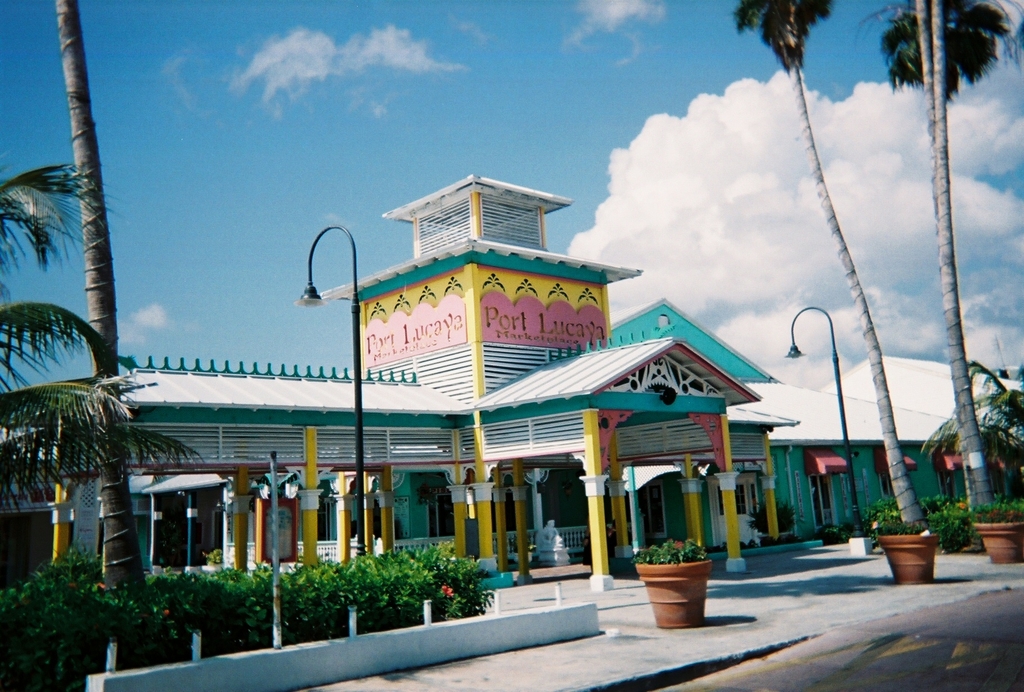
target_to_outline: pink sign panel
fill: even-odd
[[[578,311],[565,301],[557,301],[545,308],[542,302],[533,296],[522,296],[514,305],[508,297],[499,292],[490,292],[481,298],[481,314],[483,341],[560,348],[583,346],[589,343],[595,345],[598,340],[606,340],[608,333],[605,315],[597,306],[584,305]]]
[[[372,319],[364,330],[364,349],[366,357],[366,366],[372,367],[467,342],[465,303],[461,297],[452,294],[443,298],[435,308],[428,303],[420,303],[410,315],[398,310],[385,322],[379,319]]]

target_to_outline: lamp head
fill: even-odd
[[[805,355],[802,353],[794,342],[791,347],[786,357],[792,359],[797,359]]]
[[[326,304],[312,283],[308,283],[303,293],[301,298],[295,301],[295,305],[302,307],[318,307]]]

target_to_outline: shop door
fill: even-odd
[[[758,508],[758,499],[756,491],[756,476],[754,472],[742,473],[737,476],[735,497],[739,529],[740,542],[747,543],[757,539],[758,535],[757,530],[751,526],[751,520]],[[715,544],[720,545],[725,543],[727,539],[727,532],[722,493],[717,478],[712,477],[709,482],[709,488],[712,492],[713,536]]]
[[[812,510],[815,528],[819,528],[825,525],[832,525],[836,524],[834,515],[831,475],[811,475],[809,480],[812,503]]]

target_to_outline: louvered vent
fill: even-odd
[[[758,433],[731,433],[731,448],[733,459],[737,461],[759,461],[765,459],[765,450],[763,436]]]
[[[519,376],[535,369],[549,362],[551,350],[547,349],[514,345],[485,343],[483,347],[486,391],[489,392],[500,387]]]
[[[539,211],[539,207],[515,204],[507,200],[499,199],[483,194],[481,198],[482,216],[482,238],[508,244],[536,248],[543,248]]]
[[[475,458],[475,438],[473,428],[464,428],[459,430],[460,460],[464,461],[468,460],[472,462]]]
[[[412,370],[416,372],[418,383],[429,386],[462,402],[467,403],[473,400],[472,349],[471,345],[460,345],[454,347],[416,357],[399,363],[388,364],[395,369]]]
[[[663,423],[619,428],[617,432],[618,450],[620,458],[650,457],[675,452],[681,453],[701,451],[708,449],[710,444],[706,434],[699,426],[689,420],[682,420]]]
[[[511,421],[484,425],[484,455],[486,459],[505,458],[521,456],[534,456],[562,452],[580,451],[583,447],[583,423],[581,414],[577,412],[542,417],[521,421]]]
[[[450,430],[404,428],[400,429],[365,429],[364,434],[364,459],[368,462],[408,463],[430,461],[452,461],[452,438]],[[348,462],[354,460],[354,430],[346,428],[320,428],[318,432],[318,452],[320,460],[334,460]]]
[[[471,225],[470,201],[468,198],[417,219],[419,254],[427,254],[443,247],[470,237],[472,233]]]

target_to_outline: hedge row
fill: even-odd
[[[919,502],[928,522],[930,532],[938,536],[940,548],[946,552],[958,552],[970,547],[974,544],[976,538],[970,510],[965,499],[942,496],[921,498]],[[871,527],[876,524],[898,523],[902,521],[895,498],[888,498],[871,503],[866,512],[865,530],[874,538],[874,531]]]
[[[86,674],[103,671],[108,639],[118,638],[118,669],[141,667],[190,659],[192,630],[202,631],[204,657],[271,646],[272,584],[270,569],[262,568],[250,573],[230,569],[211,575],[166,575],[108,590],[103,587],[100,562],[72,553],[66,559],[49,566],[19,586],[0,591],[0,690],[82,690]],[[414,555],[404,552],[362,557],[346,564],[324,563],[282,575],[282,626],[285,645],[348,636],[348,605],[356,605],[360,632],[374,632],[422,624],[423,600],[432,599],[434,620],[455,619],[482,614],[492,598],[481,582],[485,576],[472,561],[452,558],[450,551],[442,548]]]

